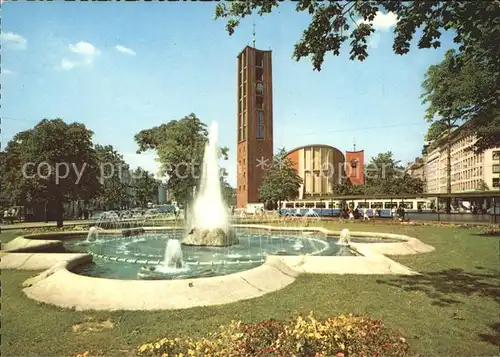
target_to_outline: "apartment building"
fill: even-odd
[[[500,147],[487,150],[481,153],[477,154],[468,149],[474,145],[476,138],[472,136],[461,136],[459,132],[452,133],[451,158],[451,191],[454,193],[489,190],[500,190]],[[425,147],[424,164],[424,169],[426,182],[425,187],[426,193],[447,193],[447,159],[446,140],[432,143]]]

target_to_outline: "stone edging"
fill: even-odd
[[[45,233],[16,238],[12,243],[8,252],[4,250],[0,268],[27,269],[48,269],[35,277],[25,281],[23,290],[27,296],[38,301],[62,307],[80,310],[150,310],[181,309],[199,306],[219,305],[257,297],[279,290],[292,283],[300,273],[347,274],[386,274],[413,275],[418,273],[388,258],[383,254],[415,254],[434,251],[433,247],[424,244],[418,239],[402,235],[364,232],[350,232],[354,236],[400,239],[401,243],[352,243],[351,247],[358,251],[362,256],[331,257],[327,256],[267,256],[264,265],[238,273],[223,276],[180,280],[123,280],[89,277],[76,274],[69,271],[75,266],[92,262],[92,256],[85,254],[51,253],[16,253],[28,248],[35,249],[54,242],[61,244],[60,240],[50,240],[28,239],[33,237],[80,235],[85,232],[78,232],[59,232],[52,234]],[[339,234],[321,227],[312,227],[302,228],[256,225],[234,225],[238,227],[309,232],[321,232],[326,235]],[[160,230],[165,227],[152,227],[149,231]],[[29,242],[38,241],[38,245]]]

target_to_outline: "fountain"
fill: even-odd
[[[95,241],[98,237],[98,228],[94,226],[91,226],[89,230],[86,241],[89,242]]]
[[[347,245],[347,246],[351,244],[350,233],[349,229],[343,229],[340,234],[340,237],[338,243],[340,245]]]
[[[229,246],[237,243],[235,232],[230,228],[227,208],[224,202],[221,194],[220,169],[218,162],[219,158],[218,139],[218,124],[214,121],[210,127],[208,141],[205,148],[200,186],[195,199],[194,203],[192,224],[187,235],[182,242],[183,245],[204,246]]]
[[[181,247],[180,241],[175,239],[169,239],[166,246],[164,262],[164,266],[170,268],[174,268],[178,269],[182,268],[184,264],[183,257],[183,253]]]
[[[192,276],[192,274],[188,274],[190,270],[188,265],[184,264],[183,254],[180,240],[176,239],[168,239],[165,250],[164,260],[162,265],[154,266],[142,266],[139,271],[138,276],[139,279],[163,279],[170,277],[171,279],[188,278]],[[212,271],[204,271],[202,275],[209,276]]]

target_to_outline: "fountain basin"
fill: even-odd
[[[233,229],[228,229],[227,232],[221,228],[216,228],[214,229],[194,229],[183,239],[182,243],[183,245],[200,246],[209,246],[224,247],[233,245],[239,243],[235,233]]]
[[[79,266],[72,271],[78,274],[97,277],[132,280],[141,279],[159,279],[172,280],[226,275],[240,272],[255,268],[263,264],[269,255],[282,256],[310,256],[315,255],[338,256],[349,256],[356,255],[352,251],[336,244],[338,238],[325,238],[318,235],[311,235],[303,236],[295,232],[279,232],[245,229],[232,230],[236,243],[229,246],[197,245],[182,245],[182,256],[172,261],[165,261],[165,256],[175,256],[172,249],[168,254],[168,246],[175,242],[179,245],[185,238],[184,230],[179,229],[144,233],[138,236],[124,237],[113,235],[101,235],[98,240],[90,242],[81,240],[65,240],[65,247],[71,251],[80,252],[89,252],[94,258],[92,264]],[[183,259],[180,267],[175,263]],[[163,269],[165,267],[177,269]]]

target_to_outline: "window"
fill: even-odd
[[[313,202],[306,202],[305,205],[306,208],[314,208],[314,204],[316,203]]]
[[[256,66],[259,67],[263,67],[264,58],[263,53],[259,52],[256,52],[255,63]]]
[[[259,82],[260,83],[257,83],[256,87],[256,91],[257,95],[263,96],[261,95],[263,95],[263,84]]]
[[[263,97],[261,96],[257,96],[256,99],[256,106],[258,110],[263,110]]]
[[[371,202],[370,204],[370,208],[381,208],[383,207],[383,203],[381,202]]]
[[[492,187],[495,188],[500,188],[500,178],[493,178],[492,183]]]
[[[261,82],[263,81],[263,69],[258,67],[256,69],[256,81]]]
[[[287,202],[285,205],[286,208],[294,208],[294,204],[293,202],[289,203],[291,202]]]
[[[264,116],[263,111],[258,110],[257,113],[257,139],[264,139]]]
[[[495,173],[500,173],[500,164],[494,164],[492,168],[492,172]]]
[[[494,160],[500,160],[500,151],[493,151],[492,158]]]
[[[326,207],[326,203],[324,202],[316,202],[316,208],[321,209],[327,208]]]
[[[299,208],[304,207],[304,203],[302,202],[298,202],[296,203],[295,204],[295,208]]]

